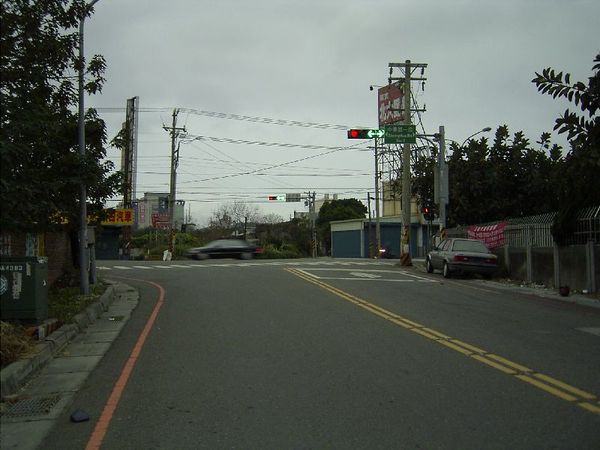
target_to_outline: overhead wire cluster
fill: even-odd
[[[200,200],[186,197],[185,201],[199,201],[203,202],[222,201],[225,194],[233,199],[248,199],[247,190],[226,193],[228,187],[215,185],[216,181],[232,178],[253,175],[270,181],[269,190],[275,185],[284,192],[293,189],[306,190],[307,186],[295,187],[283,181],[284,177],[317,177],[321,176],[336,177],[365,177],[363,185],[368,186],[368,178],[373,174],[362,171],[358,172],[354,169],[342,169],[336,167],[337,173],[280,173],[274,174],[267,172],[273,169],[289,166],[308,160],[343,151],[370,151],[367,147],[360,148],[361,143],[345,147],[252,140],[236,139],[225,137],[185,134],[181,138],[181,144],[190,144],[197,148],[196,143],[203,144],[202,151],[213,158],[204,160],[222,163],[235,172],[216,176],[202,175],[190,180],[182,180],[178,184],[210,183],[208,187],[194,187],[194,191],[179,191],[183,194],[188,195],[200,194],[202,190],[207,189],[212,193],[219,191],[218,198],[207,198]],[[275,164],[265,164],[241,161],[212,145],[214,143],[267,147],[269,148],[311,150],[318,150],[320,153]],[[234,120],[263,124],[327,130],[345,130],[349,128],[344,125],[301,121],[242,115],[185,108],[179,108],[180,112],[219,119]],[[166,175],[166,161],[170,158],[166,155],[162,157],[148,157],[147,163],[151,163],[151,167],[138,173],[154,175]],[[361,194],[370,188],[356,186],[354,187],[330,187],[320,188],[340,194]],[[169,185],[165,183],[142,186],[139,190],[166,190]],[[167,113],[169,108],[139,108],[139,113]],[[95,109],[100,112],[123,112],[126,108],[112,108],[100,107]],[[195,175],[188,170],[193,168],[187,164],[179,169],[182,174]],[[182,160],[187,162],[195,157],[182,155]],[[226,159],[219,158],[212,152],[216,152]],[[318,189],[312,185],[309,189]],[[159,170],[152,170],[155,166]],[[310,168],[322,170],[324,168]]]

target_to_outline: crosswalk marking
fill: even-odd
[[[177,269],[207,268],[212,267],[246,267],[269,266],[284,266],[282,267],[297,266],[309,267],[316,266],[327,267],[342,266],[346,267],[351,266],[366,266],[375,267],[390,266],[391,263],[374,260],[356,261],[309,261],[304,260],[300,261],[266,261],[242,262],[220,263],[197,263],[191,262],[187,264],[176,264],[164,263],[166,264],[136,265],[129,266],[121,265],[107,265],[97,266],[97,269],[105,271],[112,270],[131,270],[135,269],[146,270],[162,269],[166,270]]]

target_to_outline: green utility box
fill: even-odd
[[[0,260],[0,316],[2,320],[20,320],[24,322],[31,322],[40,323],[48,318],[48,262],[46,257],[5,257]]]

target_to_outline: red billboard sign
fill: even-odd
[[[156,229],[168,229],[169,227],[169,215],[167,214],[153,213],[151,217],[152,221],[152,227]]]
[[[392,84],[385,86],[378,89],[378,106],[379,128],[383,128],[386,125],[392,124],[403,121],[403,116],[400,111],[402,107],[403,91],[395,84]]]
[[[494,225],[482,226],[468,226],[468,237],[471,239],[481,240],[490,250],[504,245],[504,231],[507,224],[505,221]]]

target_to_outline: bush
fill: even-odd
[[[29,352],[34,347],[33,338],[27,335],[23,327],[5,322],[0,322],[0,366],[4,367],[19,359],[23,355]]]
[[[298,249],[293,245],[289,244],[285,244],[278,248],[278,247],[272,244],[266,244],[263,248],[263,252],[260,257],[266,259],[288,259],[299,258],[302,256]]]
[[[98,283],[90,287],[90,295],[85,296],[79,295],[79,287],[62,288],[50,289],[48,296],[48,311],[49,317],[57,319],[60,325],[70,323],[75,315],[81,312],[90,305],[99,299],[99,298],[106,289],[106,284]]]

